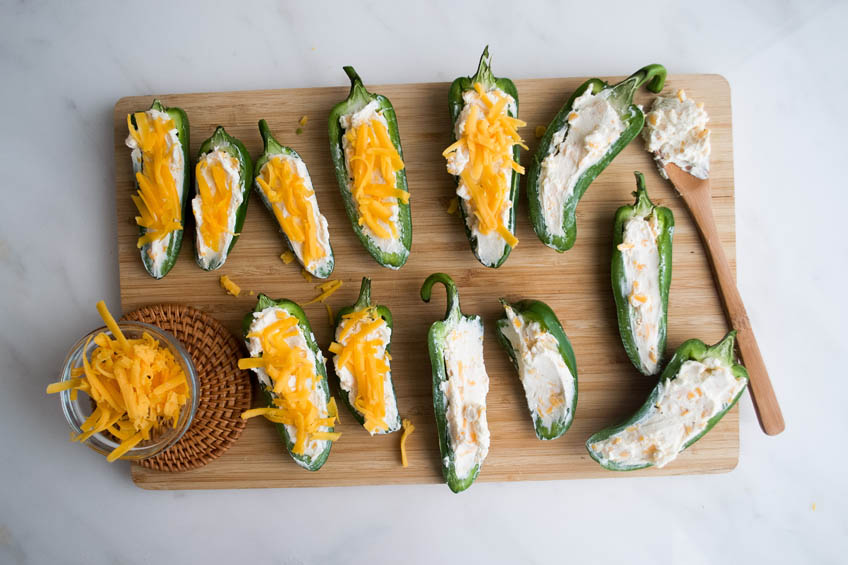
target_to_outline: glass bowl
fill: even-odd
[[[161,344],[168,348],[182,368],[187,378],[189,399],[181,409],[176,427],[167,426],[151,434],[151,439],[140,443],[121,456],[122,460],[138,461],[155,456],[176,443],[190,426],[198,405],[199,388],[197,374],[191,359],[183,347],[174,336],[155,326],[140,322],[122,321],[117,323],[127,339],[140,339],[145,332],[149,334]],[[95,404],[88,395],[79,390],[76,401],[71,399],[70,389],[60,392],[61,406],[70,428],[75,435],[82,433],[81,425],[94,410]],[[66,381],[72,378],[71,370],[76,367],[81,367],[83,355],[90,357],[91,353],[97,346],[92,339],[86,349],[87,341],[102,332],[113,338],[112,332],[106,327],[101,327],[84,336],[73,346],[65,360],[60,381]],[[93,435],[83,442],[92,449],[106,456],[120,445],[120,441],[107,433],[100,432]]]

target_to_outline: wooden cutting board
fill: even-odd
[[[484,268],[473,258],[460,219],[445,212],[454,193],[454,179],[446,173],[442,151],[450,142],[446,83],[370,86],[392,100],[398,117],[412,202],[414,234],[410,261],[398,272],[380,267],[361,246],[347,219],[331,165],[327,135],[327,117],[333,105],[347,96],[348,86],[159,96],[165,105],[185,108],[191,124],[191,156],[219,123],[244,142],[253,157],[262,152],[257,120],[266,118],[278,139],[301,153],[311,172],[321,210],[328,218],[337,265],[332,277],[345,282],[328,301],[334,311],[355,301],[362,275],[371,276],[374,301],[390,306],[395,320],[392,370],[402,416],[412,419],[417,431],[408,439],[409,468],[400,467],[399,434],[371,438],[342,408],[339,440],[324,467],[313,474],[294,465],[270,423],[259,418],[251,420],[241,438],[223,457],[200,469],[183,473],[164,473],[132,466],[132,478],[140,487],[154,489],[238,488],[426,483],[442,482],[431,394],[431,375],[425,338],[430,324],[444,315],[444,293],[438,287],[431,305],[421,302],[418,289],[427,275],[440,270],[450,274],[458,284],[464,312],[480,314],[485,321],[485,362],[491,381],[487,404],[492,447],[478,480],[501,481],[711,473],[733,470],[739,458],[738,409],[734,409],[706,436],[667,467],[621,474],[604,470],[589,458],[583,443],[590,434],[631,414],[656,382],[639,374],[629,363],[619,339],[609,274],[613,215],[618,206],[633,203],[634,171],[644,171],[652,201],[672,209],[676,219],[667,347],[672,350],[689,337],[715,343],[728,330],[704,251],[690,216],[669,183],[660,178],[640,139],[634,140],[594,182],[578,207],[578,240],[573,248],[562,255],[542,245],[531,230],[523,184],[517,223],[518,245],[504,266],[496,270]],[[256,196],[252,197],[242,235],[226,264],[218,272],[204,272],[193,260],[193,235],[188,233],[176,267],[158,282],[144,272],[136,248],[135,212],[130,197],[133,187],[129,150],[124,145],[127,113],[148,108],[153,97],[139,96],[120,99],[114,107],[118,242],[122,307],[125,312],[153,303],[186,303],[217,317],[234,333],[259,292],[304,303],[318,293],[312,284],[305,283],[296,262],[285,266],[279,257],[285,248],[273,220]],[[579,377],[579,400],[573,425],[564,437],[547,443],[535,438],[519,378],[495,338],[494,321],[503,314],[497,299],[503,295],[512,301],[530,297],[546,301],[560,317],[576,352]],[[717,75],[681,75],[668,78],[665,94],[684,88],[689,96],[705,103],[711,118],[713,203],[718,227],[731,265],[735,269],[735,242],[730,90],[725,79]],[[521,156],[525,166],[536,147],[535,126],[546,124],[583,78],[519,80],[520,116],[529,125],[521,131],[531,150]],[[323,303],[304,306],[321,345],[326,349],[333,335]],[[239,298],[226,295],[217,281],[225,273],[244,289]],[[653,96],[642,89],[636,102],[648,106]],[[300,117],[309,116],[301,134],[296,134]],[[331,375],[331,390],[338,395],[337,379]]]

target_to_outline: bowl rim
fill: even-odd
[[[177,427],[169,430],[177,429],[177,433],[165,436],[167,440],[133,447],[118,459],[123,460],[140,461],[161,453],[179,441],[191,425],[197,410],[199,402],[200,385],[196,368],[191,357],[178,339],[171,333],[157,326],[143,322],[122,320],[117,322],[119,328],[150,333],[157,340],[164,343],[174,354],[186,373],[191,392],[190,401],[183,407]],[[77,366],[85,352],[85,347],[88,340],[101,333],[105,333],[111,337],[115,336],[107,326],[101,326],[89,332],[78,340],[69,350],[63,362],[61,372],[61,382],[71,379],[71,369]],[[103,455],[107,455],[120,444],[99,432],[86,439],[83,443],[93,450]],[[60,391],[60,401],[63,413],[70,429],[75,434],[82,433],[76,417],[72,414],[74,401],[70,399],[70,390]],[[185,422],[180,422],[185,414]]]

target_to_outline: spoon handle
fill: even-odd
[[[742,359],[750,377],[749,384],[752,397],[761,428],[767,435],[777,435],[784,430],[785,424],[778,402],[740,294],[719,238],[712,210],[711,194],[708,183],[703,183],[704,189],[692,191],[680,191],[694,219],[699,232],[706,247],[725,312],[732,327],[737,330],[737,341]]]

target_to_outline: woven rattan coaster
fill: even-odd
[[[200,394],[197,411],[189,428],[178,442],[159,455],[139,462],[143,466],[154,470],[176,472],[198,468],[221,456],[240,437],[246,422],[240,418],[240,414],[251,407],[251,384],[248,371],[238,370],[237,362],[241,354],[239,343],[221,323],[201,311],[187,306],[170,304],[147,306],[125,315],[124,319],[152,324],[174,335],[190,355],[198,375]]]

